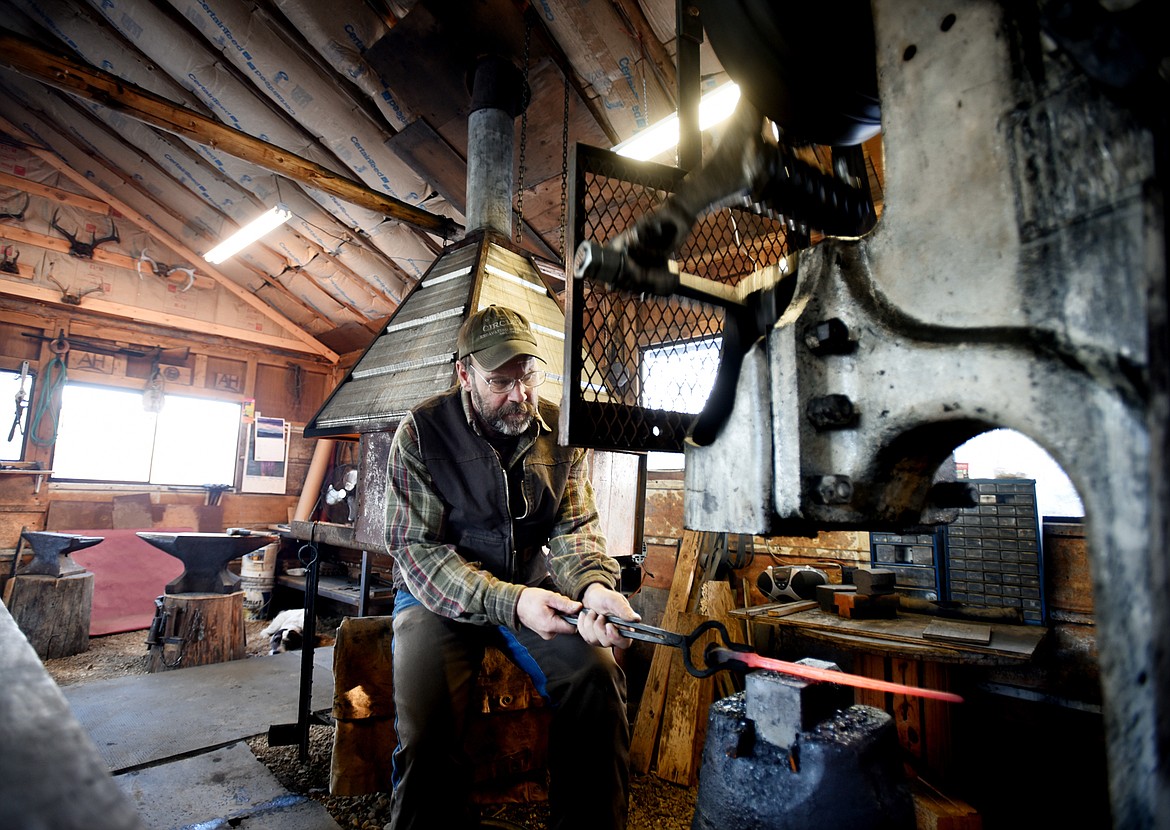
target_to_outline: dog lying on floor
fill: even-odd
[[[262,635],[270,638],[270,647],[269,654],[275,654],[302,649],[305,609],[290,609],[281,612],[261,631]]]
[[[259,633],[270,638],[269,654],[272,655],[301,649],[304,641],[304,609],[289,609],[278,613],[274,619]],[[335,638],[321,633],[321,629],[334,630],[338,623],[318,618],[314,646],[329,646],[335,644]]]

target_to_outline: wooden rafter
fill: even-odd
[[[218,150],[354,204],[377,212],[418,229],[445,237],[455,237],[462,229],[450,218],[430,213],[416,206],[377,192],[277,146],[248,135],[134,85],[111,74],[50,51],[9,30],[0,28],[0,64],[37,81],[93,101],[142,122]]]
[[[84,298],[81,305],[84,310],[180,330],[219,336],[229,339],[241,340],[241,331],[235,328],[166,312],[152,310],[101,299],[91,295]],[[44,303],[57,304],[61,302],[60,292],[54,289],[14,282],[4,282],[0,287],[0,293]],[[297,352],[308,352],[302,342],[259,332],[246,332],[248,340],[252,343]],[[337,359],[329,358],[335,364]],[[324,358],[329,355],[321,353]]]
[[[64,160],[49,150],[40,147],[20,129],[6,118],[0,115],[0,128],[27,144],[27,150],[53,167],[79,187],[107,204],[175,253],[191,262],[204,262],[200,255],[153,223],[134,208],[106,191],[81,173],[72,169]],[[339,361],[339,355],[297,327],[260,299],[211,265],[205,263],[199,267],[236,297],[290,333],[307,350],[325,357],[332,362]],[[249,338],[254,340],[256,333],[250,331]]]
[[[613,0],[613,4],[633,29],[631,34],[643,48],[666,96],[672,107],[677,108],[677,76],[674,60],[654,32],[638,0]]]
[[[398,303],[326,250],[317,242],[289,225],[285,229],[293,234],[301,243],[332,264],[350,279],[393,307],[397,307]],[[318,289],[338,305],[347,308],[369,327],[374,320],[334,297],[320,282],[311,271],[301,270],[302,274]],[[386,255],[371,246],[366,250],[402,279],[404,285],[409,285],[412,279]],[[137,177],[123,176],[125,185],[134,189],[148,199],[155,198],[142,185]],[[92,114],[70,95],[61,96],[81,117],[92,120]],[[219,171],[204,162],[201,157],[195,157],[194,162],[213,177],[220,177]],[[160,204],[162,208],[175,219],[187,225],[188,219],[165,204]],[[283,254],[260,241],[275,257],[285,259]],[[100,162],[115,169],[118,167],[111,159],[99,157]],[[95,129],[109,130],[105,124],[94,120]],[[151,161],[160,176],[168,176],[165,171],[157,167],[156,162]],[[263,280],[273,279],[263,272],[253,268]],[[85,147],[78,147],[82,151],[94,157],[95,152]],[[431,239],[425,234],[420,234],[421,239]],[[234,182],[227,181],[228,186],[234,186]],[[226,217],[228,221],[236,223],[231,217]],[[326,319],[318,313],[314,311],[316,316]],[[103,204],[101,212],[108,209]],[[214,244],[214,240],[209,240],[209,244]],[[12,177],[16,182],[21,180]]]

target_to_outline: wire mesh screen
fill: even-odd
[[[596,449],[681,452],[687,433],[712,390],[722,352],[723,310],[718,306],[678,297],[662,297],[619,290],[570,275],[566,306],[565,392],[561,426],[561,442]],[[685,171],[653,163],[632,161],[606,150],[578,144],[570,196],[571,251],[584,241],[607,242],[632,226],[641,217],[661,204],[684,177]],[[759,268],[779,263],[790,251],[783,221],[736,207],[708,212],[695,226],[677,255],[681,271],[733,286]]]

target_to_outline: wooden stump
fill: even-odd
[[[62,577],[43,575],[19,575],[9,580],[5,587],[4,602],[40,658],[49,659],[73,655],[87,650],[89,646],[89,632],[95,576],[89,571]]]
[[[240,659],[246,657],[246,634],[244,624],[244,593],[238,591],[230,594],[192,593],[172,594],[163,596],[165,620],[158,636],[158,642],[150,647],[149,669],[151,673]]]

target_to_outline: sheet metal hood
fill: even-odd
[[[457,331],[468,316],[493,303],[508,307],[525,315],[532,325],[546,369],[558,371],[563,367],[565,317],[561,307],[532,260],[510,243],[514,165],[513,122],[523,109],[526,91],[523,78],[510,61],[497,55],[481,55],[472,73],[469,130],[478,138],[469,152],[467,186],[470,218],[475,229],[438,257],[341,384],[305,428],[306,437],[350,436],[392,430],[411,407],[454,384]],[[548,400],[559,403],[562,389],[561,376],[551,374],[539,393]]]
[[[496,231],[485,229],[470,234],[439,257],[317,413],[304,428],[305,437],[356,437],[364,433],[393,430],[408,410],[430,396],[448,389],[455,381],[455,346],[458,329],[468,316],[493,303],[516,309],[530,320],[549,379],[539,389],[542,398],[559,403],[561,397],[565,318],[563,310],[533,261]]]

